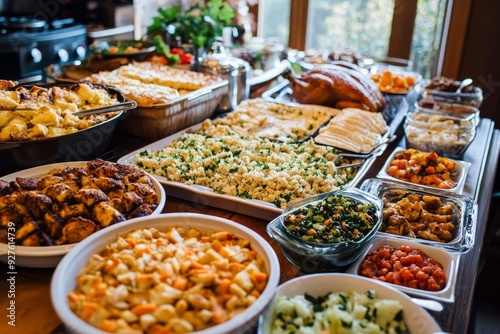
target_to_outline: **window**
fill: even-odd
[[[391,57],[409,59],[414,69],[426,77],[433,77],[437,72],[441,55],[440,51],[443,32],[446,22],[447,0],[333,0],[259,0],[259,23],[258,35],[265,38],[276,37],[284,44],[300,50],[307,49],[343,51],[347,50],[356,51],[366,56],[379,60]],[[305,31],[305,37],[299,36],[299,31]],[[302,13],[303,9],[306,2],[306,14]],[[292,23],[290,17],[294,18]]]

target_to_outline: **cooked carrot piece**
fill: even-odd
[[[117,329],[118,325],[116,320],[108,319],[106,319],[101,322],[100,327],[103,331],[110,332],[115,332]]]
[[[156,305],[154,304],[141,304],[134,306],[131,310],[134,314],[138,316],[149,313],[153,313],[156,309]]]
[[[188,281],[188,279],[184,276],[178,276],[173,283],[172,286],[173,287],[176,289],[183,291],[185,291],[187,287]]]

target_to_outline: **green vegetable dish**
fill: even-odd
[[[285,334],[340,333],[364,333],[397,334],[410,333],[404,321],[402,304],[398,301],[378,298],[375,290],[370,290],[363,293],[348,291],[336,293],[330,293],[323,296],[315,297],[309,295],[283,296],[278,297],[274,308],[271,334]]]
[[[309,204],[290,213],[285,216],[284,223],[290,233],[306,241],[320,243],[356,242],[363,239],[376,224],[376,207],[370,203],[364,203],[358,200],[338,195],[332,195],[317,203]]]

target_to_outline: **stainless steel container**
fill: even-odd
[[[250,88],[247,82],[248,74],[250,70],[250,66],[247,62],[235,57],[225,48],[220,39],[217,39],[213,44],[205,57],[200,62],[199,67],[199,71],[205,73],[216,74],[228,80],[229,84],[229,90],[226,96],[223,97],[220,102],[217,109],[218,112],[223,112],[233,110],[242,101],[249,98],[250,92]]]

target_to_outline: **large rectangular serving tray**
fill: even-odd
[[[386,133],[382,134],[379,145],[370,152],[357,153],[357,154],[374,155],[381,155],[387,147],[390,142],[395,139],[394,135],[400,123],[404,118],[409,109],[409,105],[404,96],[396,95],[386,95],[385,94],[386,105],[380,113],[388,125],[388,129]],[[292,106],[297,105],[301,105],[296,102],[292,95],[292,91],[288,80],[285,79],[264,93],[262,94],[262,98],[275,102],[281,103],[285,103]],[[338,150],[347,153],[356,153],[341,149],[340,149]],[[313,137],[320,132],[316,131],[310,136]],[[325,126],[330,122],[327,122],[323,125]]]
[[[405,184],[388,180],[373,178],[365,180],[361,185],[360,189],[368,192],[377,197],[385,200],[389,203],[395,204],[397,199],[400,199],[409,194],[415,194],[419,196],[435,196],[439,198],[441,203],[453,206],[452,221],[455,228],[453,232],[453,239],[447,242],[441,242],[392,234],[387,232],[379,231],[379,234],[396,238],[446,249],[453,251],[464,253],[468,252],[474,245],[475,234],[478,210],[477,203],[471,198],[467,196],[455,194],[437,189],[428,189],[417,185],[409,184]]]
[[[229,86],[227,79],[212,85],[192,91],[179,97],[168,103],[150,106],[143,106],[139,105],[136,109],[131,110],[126,118],[121,121],[117,130],[120,132],[139,137],[148,141],[155,141],[181,130],[196,124],[209,117],[214,113],[223,96],[228,93]]]
[[[197,185],[188,185],[183,183],[170,181],[166,177],[150,174],[166,187],[167,195],[192,202],[196,207],[203,206],[210,206],[258,218],[269,221],[280,215],[284,210],[272,204],[261,200],[246,199],[234,196],[215,193],[211,188]],[[186,131],[199,129],[203,123],[199,123],[190,127],[138,149],[118,159],[118,163],[129,164],[133,163],[134,156],[140,152],[146,150],[159,150],[180,137]],[[344,186],[355,186],[361,181],[363,177],[375,161],[375,156],[371,156],[365,160],[358,170],[354,178]]]
[[[119,123],[117,128],[117,132],[138,137],[150,142],[158,140],[186,128],[196,124],[209,117],[215,112],[223,96],[229,93],[229,80],[222,80],[211,85],[182,94],[177,98],[167,103],[159,104],[148,106],[138,104],[137,108],[130,110],[126,118],[122,119]],[[72,83],[80,82],[77,80],[64,78],[58,73],[53,73],[48,77],[55,82]]]

